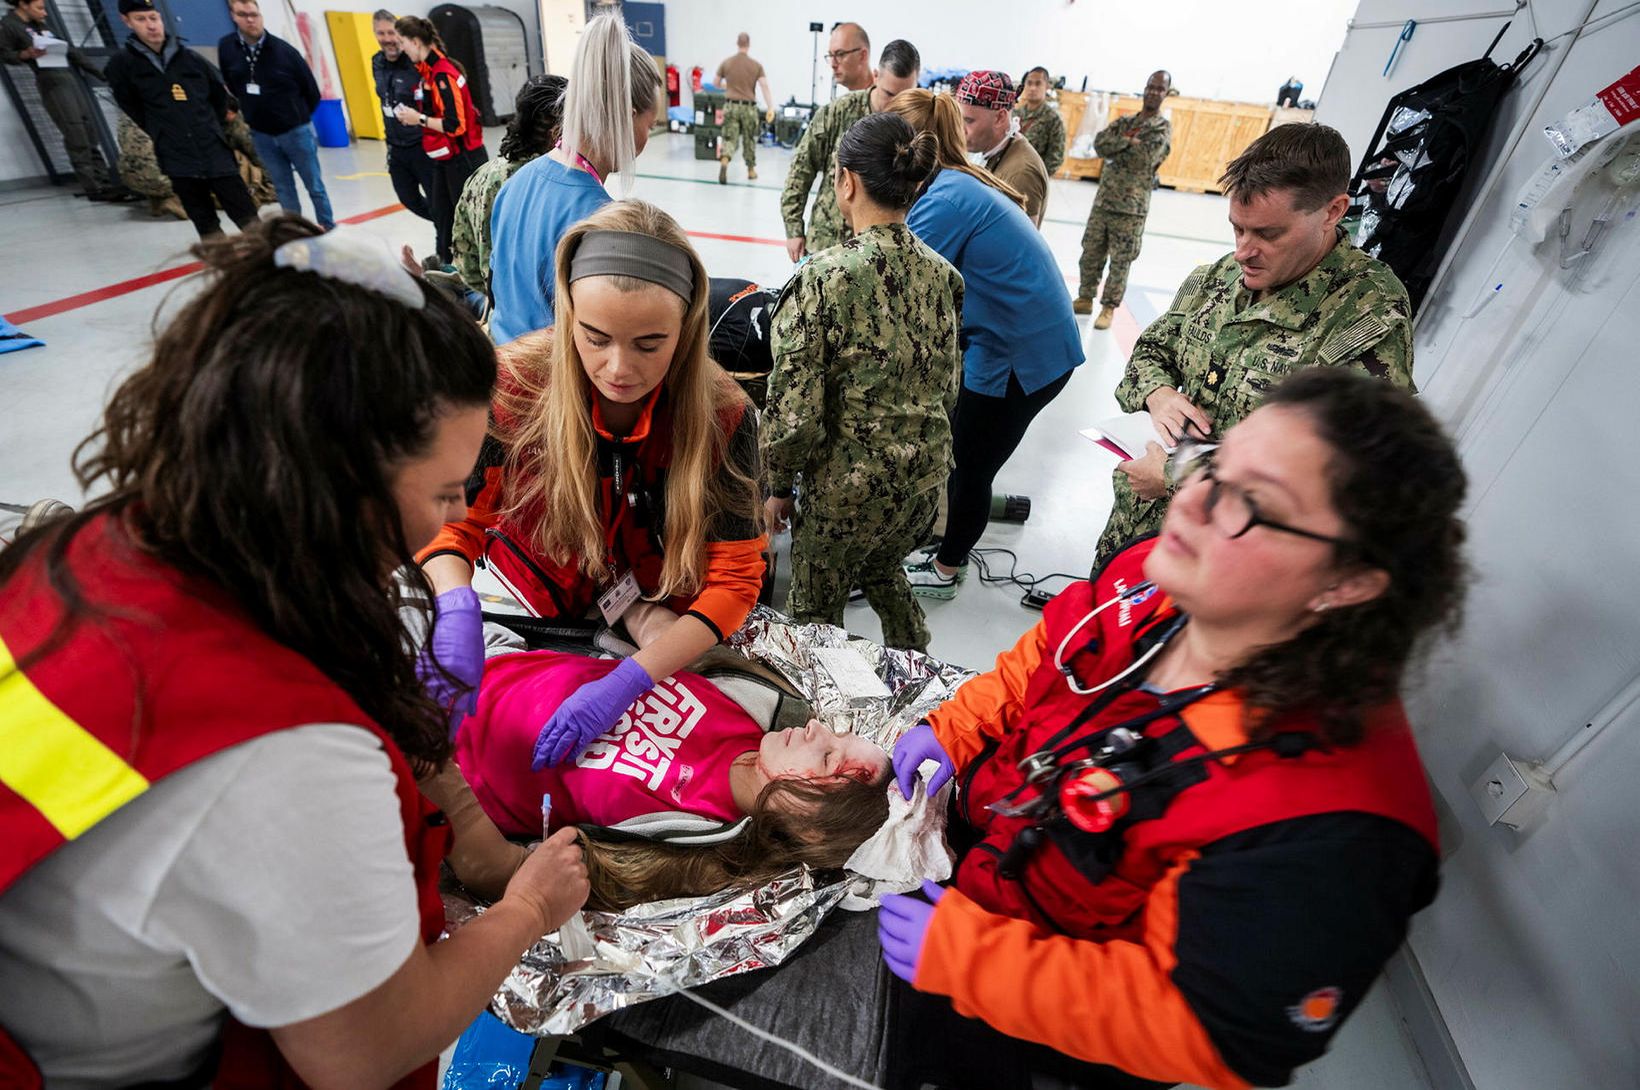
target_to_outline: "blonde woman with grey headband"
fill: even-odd
[[[616,722],[633,701],[740,627],[760,593],[764,569],[756,416],[747,398],[708,354],[708,277],[682,230],[668,214],[642,201],[612,202],[566,232],[556,255],[557,326],[521,337],[503,348],[490,434],[477,469],[482,481],[460,521],[448,523],[418,558],[439,594],[469,585],[479,560],[536,616],[622,622],[640,649],[613,672],[576,690],[546,720],[533,751],[535,770],[569,761]],[[483,652],[467,647],[481,670]]]
[[[589,22],[577,46],[563,103],[561,140],[556,148],[519,170],[499,191],[492,210],[491,284],[494,301],[489,331],[498,345],[553,324],[555,288],[554,254],[568,229],[611,201],[607,181],[615,173],[629,186],[636,159],[645,148],[651,128],[664,105],[659,74],[652,57],[633,41],[619,15],[601,15]]]

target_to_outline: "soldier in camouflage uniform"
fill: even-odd
[[[910,42],[895,40],[883,49],[873,85],[845,95],[818,108],[795,149],[781,200],[781,210],[786,229],[788,254],[794,263],[806,253],[815,254],[844,240],[848,234],[837,205],[834,186],[835,152],[843,135],[862,117],[884,110],[895,95],[916,86],[920,70],[920,56]],[[821,180],[805,230],[804,207],[816,176]]]
[[[1139,253],[1156,172],[1171,151],[1171,126],[1158,112],[1171,87],[1171,74],[1161,70],[1151,75],[1144,91],[1144,106],[1139,114],[1114,120],[1094,138],[1095,152],[1103,159],[1098,191],[1083,235],[1079,291],[1072,307],[1076,313],[1091,313],[1093,296],[1109,256],[1109,272],[1105,279],[1101,311],[1094,324],[1096,329],[1107,329],[1123,299],[1130,265]]]
[[[128,188],[148,199],[150,214],[159,217],[170,215],[182,220],[188,217],[175,193],[169,178],[160,170],[151,138],[128,116],[121,112],[116,133],[119,152],[117,169]],[[240,175],[258,206],[277,202],[277,198],[270,179],[257,155],[248,125],[237,112],[223,125],[229,146],[233,150]]]
[[[1239,241],[1237,251],[1194,271],[1182,284],[1170,308],[1140,335],[1115,396],[1124,411],[1149,410],[1161,436],[1175,442],[1187,431],[1200,439],[1223,432],[1247,416],[1285,375],[1307,367],[1354,367],[1413,392],[1411,310],[1406,290],[1390,267],[1358,250],[1338,226],[1348,202],[1345,193],[1353,160],[1339,133],[1321,125],[1287,125],[1273,129],[1230,164],[1223,179],[1231,196],[1231,220]],[[1145,456],[1117,467],[1114,510],[1098,544],[1096,564],[1101,564],[1131,539],[1159,529],[1168,501],[1162,446],[1153,443]]]
[[[1028,71],[1023,84],[1021,96],[1012,113],[1019,119],[1019,130],[1041,158],[1050,176],[1054,175],[1062,165],[1066,154],[1067,140],[1065,123],[1058,110],[1045,100],[1050,79],[1047,70],[1039,66]]]
[[[840,208],[859,233],[808,261],[791,280],[775,310],[772,333],[775,355],[763,425],[764,457],[774,498],[768,502],[772,526],[791,519],[793,489],[800,485],[803,502],[794,522],[789,612],[800,621],[842,625],[851,587],[859,586],[880,619],[886,646],[926,650],[930,632],[900,562],[927,537],[935,518],[938,496],[952,466],[950,414],[955,404],[962,367],[959,327],[964,285],[957,270],[912,234],[903,217],[935,162],[932,137],[914,146],[911,127],[897,115],[885,112],[857,124],[838,149]]]
[[[762,133],[765,119],[771,123],[774,119],[774,98],[763,66],[749,56],[749,35],[743,32],[737,37],[737,53],[721,62],[716,71],[716,81],[726,92],[718,182],[727,184],[727,171],[738,144],[743,146],[749,180],[756,180],[756,144]],[[756,107],[756,92],[761,90],[767,111],[761,114]]]

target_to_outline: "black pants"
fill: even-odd
[[[1004,1035],[985,1023],[956,1014],[948,998],[921,992],[893,977],[887,1001],[892,1037],[888,1062],[887,1090],[915,1090],[927,1083],[943,1090],[1162,1090],[1175,1084],[1142,1079],[1109,1066],[1086,1063],[1035,1043]]]
[[[947,525],[936,559],[949,568],[967,564],[968,554],[983,533],[988,522],[992,487],[997,473],[1016,450],[1033,418],[1063,390],[1073,372],[1069,372],[1035,392],[1027,395],[1012,373],[1003,397],[978,394],[964,385],[960,390],[952,421],[954,468],[949,480]]]
[[[437,168],[418,143],[414,145],[389,145],[387,157],[388,173],[398,200],[412,214],[430,221],[434,219],[430,203]]]
[[[437,253],[440,260],[447,263],[452,259],[451,239],[456,205],[466,181],[477,167],[485,163],[488,157],[483,146],[446,160],[432,161],[435,169],[430,205],[437,235]]]
[[[257,221],[258,207],[238,173],[208,178],[170,177],[173,190],[202,239],[222,232],[213,196],[220,201],[222,208],[241,229]]]

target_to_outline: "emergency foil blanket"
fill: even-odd
[[[804,867],[754,890],[650,903],[618,913],[584,911],[570,924],[530,947],[491,1001],[491,1012],[515,1030],[543,1037],[568,1034],[607,1014],[725,977],[780,964],[813,934],[825,916],[844,900],[854,883],[847,879],[826,884]],[[726,645],[779,671],[811,703],[818,718],[834,730],[851,729],[887,749],[908,728],[948,698],[973,673],[920,653],[883,648],[828,625],[797,625],[776,611],[759,605]],[[484,905],[458,887],[444,892],[447,928],[452,933],[484,911]],[[824,652],[839,648],[856,655],[881,685],[871,687],[839,666],[840,656]]]
[[[818,885],[806,867],[749,892],[726,891],[709,897],[676,899],[640,905],[621,913],[584,912],[564,928],[543,938],[527,950],[491,1000],[490,1011],[514,1030],[540,1036],[565,1035],[615,1011],[728,976],[780,964],[815,931],[822,919],[847,894],[848,882]],[[448,932],[453,932],[483,912],[483,907],[461,892],[444,893]]]
[[[755,607],[744,625],[724,642],[733,649],[776,669],[793,684],[812,705],[817,718],[836,731],[851,730],[889,750],[901,734],[953,695],[958,686],[975,674],[971,670],[947,664],[919,652],[884,648],[831,625],[799,625],[766,606]],[[815,654],[829,649],[846,649],[856,654],[888,690],[888,697],[863,694]]]

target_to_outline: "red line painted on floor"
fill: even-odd
[[[14,324],[19,326],[114,298],[189,275],[204,267],[199,261],[185,264],[25,309],[11,312],[5,316]]]
[[[184,264],[4,315],[14,324],[18,325],[51,317],[184,277],[202,269],[200,261]],[[693,237],[714,240],[784,247],[786,240],[690,231],[685,233]],[[339,223],[360,224],[405,210],[402,204],[396,203],[342,219]]]
[[[405,210],[401,203],[396,203],[342,219],[338,223],[353,224],[362,223],[401,211]]]
[[[787,244],[785,239],[774,239],[693,231],[685,231],[690,237],[750,244],[756,244],[783,247]]]

